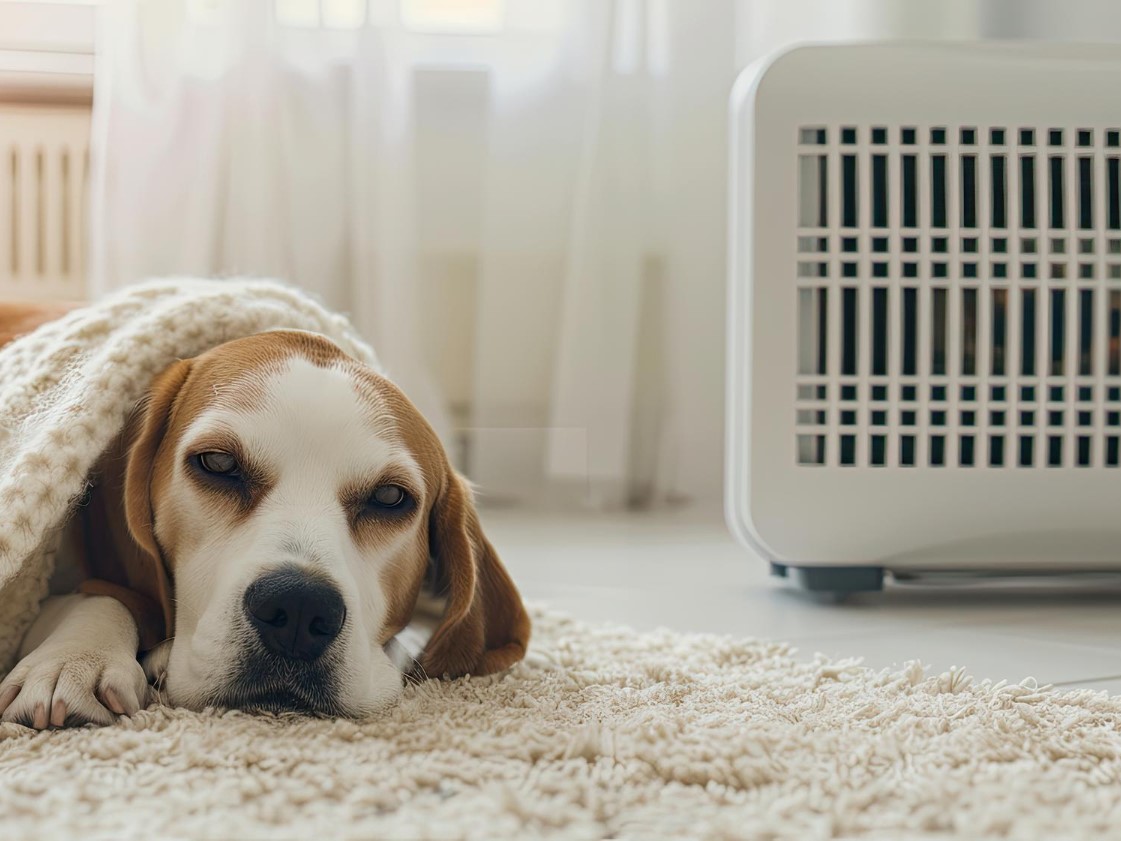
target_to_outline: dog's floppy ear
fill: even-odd
[[[420,660],[423,671],[431,677],[459,677],[467,674],[484,675],[505,669],[524,658],[530,635],[530,621],[514,584],[482,530],[467,484],[449,468],[444,488],[432,507],[429,522],[429,544],[437,575],[437,589],[448,598],[443,620],[432,636]]]
[[[115,469],[107,479],[102,503],[110,508],[101,514],[108,522],[104,526],[117,534],[110,535],[108,555],[91,559],[93,577],[80,588],[86,593],[114,596],[128,608],[137,622],[142,650],[149,649],[174,633],[174,610],[170,580],[166,563],[155,537],[151,485],[156,456],[167,430],[172,409],[191,368],[190,359],[175,363],[154,379],[147,400],[141,404],[129,422],[125,432],[127,449],[123,473]]]
[[[167,431],[172,408],[191,370],[191,360],[182,360],[173,364],[154,380],[137,431],[129,449],[125,476],[124,497],[126,521],[132,538],[147,557],[145,567],[139,571],[134,588],[160,605],[164,627],[164,640],[174,633],[174,609],[168,569],[155,536],[151,486],[157,451]]]

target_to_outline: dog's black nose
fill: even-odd
[[[244,607],[249,620],[267,649],[283,658],[309,661],[317,659],[338,635],[344,624],[346,612],[341,594],[329,581],[294,568],[284,568],[261,575],[246,589]]]

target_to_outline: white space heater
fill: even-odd
[[[736,535],[782,573],[813,590],[843,592],[880,588],[885,571],[899,577],[939,572],[1031,573],[1121,571],[1121,49],[1085,46],[894,44],[799,46],[744,71],[732,98],[727,519]]]

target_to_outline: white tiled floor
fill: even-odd
[[[869,666],[882,667],[917,659],[937,671],[958,665],[979,678],[1019,680],[1030,675],[1042,683],[1091,687],[1121,694],[1121,582],[1055,586],[1028,583],[971,586],[891,585],[882,593],[857,596],[840,605],[817,602],[768,573],[768,566],[733,541],[718,518],[689,511],[624,514],[548,514],[511,510],[485,510],[484,526],[525,596],[586,619],[622,622],[642,629],[663,626],[685,631],[701,631],[784,640],[796,645],[802,657],[820,651],[832,656],[861,656]]]

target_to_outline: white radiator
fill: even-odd
[[[9,105],[0,104],[0,299],[81,299],[84,295],[88,234],[87,211],[90,114],[88,107]]]
[[[1103,47],[897,44],[804,47],[745,72],[733,100],[728,423],[728,520],[738,535],[773,564],[814,590],[877,588],[885,571],[901,576],[936,571],[1121,570],[1121,104],[1121,49]]]

